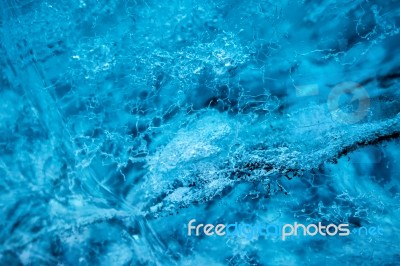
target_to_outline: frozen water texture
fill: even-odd
[[[88,0],[28,1],[1,1],[0,30],[1,99],[0,110],[0,147],[1,265],[360,265],[394,265],[400,263],[400,185],[399,180],[400,80],[400,4],[398,0],[376,1],[297,0],[265,1],[160,1]],[[385,231],[384,236],[313,238],[303,237],[286,240],[187,237],[185,225],[193,218],[204,223],[244,221],[248,223],[297,222],[349,223],[352,230],[361,226],[380,225]]]

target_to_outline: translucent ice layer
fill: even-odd
[[[189,1],[91,0],[9,1],[0,2],[0,133],[0,219],[0,265],[370,265],[395,265],[400,263],[400,113],[400,29],[400,2],[396,0],[367,1],[307,0],[256,1],[204,0]],[[191,218],[203,223],[342,223],[348,223],[350,230],[374,226],[383,228],[383,235],[350,235],[346,237],[294,237],[286,240],[258,237],[251,239],[222,237],[187,236],[187,225]]]

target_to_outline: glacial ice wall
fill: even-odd
[[[337,265],[400,264],[400,202],[399,163],[400,105],[399,101],[400,57],[400,4],[397,0],[379,1],[296,0],[266,1],[157,1],[109,0],[7,1],[0,2],[0,56],[1,74],[0,147],[1,265]],[[284,242],[270,239],[225,239],[187,236],[187,222],[193,218],[205,222],[233,221],[256,222],[348,222],[352,228],[379,224],[386,231],[382,237],[314,238],[295,238]]]

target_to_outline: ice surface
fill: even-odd
[[[1,1],[0,26],[1,103],[0,108],[0,204],[1,210],[0,265],[370,265],[395,265],[400,263],[400,202],[399,163],[400,105],[399,100],[400,56],[400,4],[397,0],[377,1],[298,0],[264,1],[157,1],[89,0],[25,1]],[[249,223],[294,222],[350,223],[350,229],[380,224],[386,230],[383,237],[311,238],[295,238],[284,242],[271,239],[241,239],[187,237],[187,222],[192,219],[208,223],[244,221]]]

